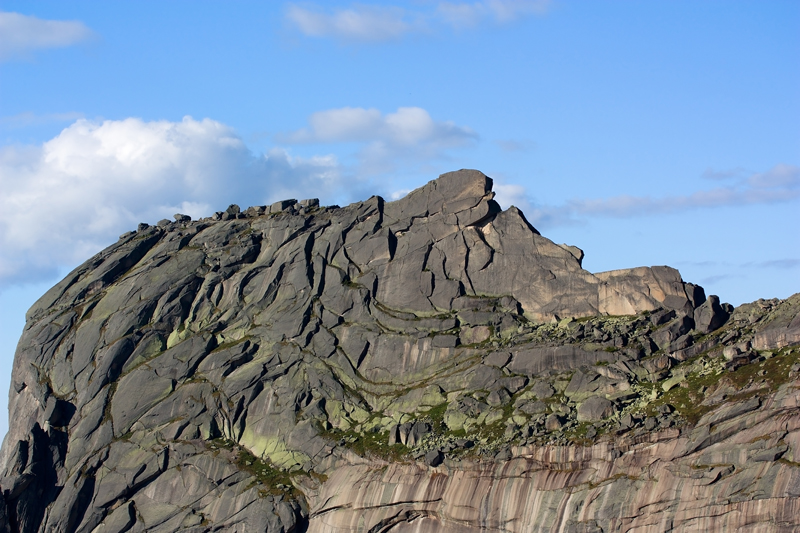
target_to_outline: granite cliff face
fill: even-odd
[[[181,214],[152,228],[144,224],[69,274],[31,307],[15,358],[10,395],[10,428],[0,451],[0,529],[17,532],[329,531],[398,532],[797,531],[800,527],[800,294],[785,300],[763,300],[734,309],[666,267],[637,268],[593,274],[581,268],[582,250],[543,238],[515,207],[502,211],[493,200],[492,181],[480,172],[464,170],[443,175],[395,203],[376,197],[343,208],[291,201],[239,211],[237,206],[196,222]]]

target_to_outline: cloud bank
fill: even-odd
[[[275,149],[263,156],[253,155],[232,129],[211,119],[197,120],[187,117],[179,122],[160,121],[146,122],[133,118],[100,122],[78,120],[54,138],[39,146],[14,146],[0,148],[0,261],[0,285],[18,281],[31,281],[53,275],[59,267],[76,264],[116,239],[117,235],[135,228],[138,222],[154,223],[178,212],[198,217],[237,201],[244,207],[300,195],[303,191],[314,191],[314,196],[324,197],[342,189],[346,177],[335,157],[293,158],[285,150]]]
[[[67,21],[45,20],[35,17],[13,12],[0,12],[0,61],[25,56],[34,50],[63,47],[72,45],[90,38],[94,33],[80,21]]]
[[[350,7],[327,10],[315,4],[299,5],[290,3],[286,10],[286,21],[305,36],[319,38],[330,38],[347,43],[371,43],[397,40],[409,34],[432,31],[441,25],[455,29],[473,28],[485,22],[504,24],[532,14],[540,15],[546,12],[551,0],[485,0],[472,2],[438,2],[432,10],[420,7],[412,10],[396,6],[380,6],[355,4]]]

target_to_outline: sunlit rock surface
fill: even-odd
[[[582,250],[543,238],[515,207],[504,211],[493,201],[492,181],[477,170],[449,173],[393,203],[377,197],[342,208],[292,200],[240,211],[237,206],[196,222],[181,214],[154,227],[142,225],[71,273],[31,307],[15,359],[10,396],[10,428],[0,452],[0,527],[12,532],[272,531],[794,531],[800,528],[800,450],[798,375],[800,371],[800,298],[761,300],[735,309],[687,282],[671,267],[640,267],[593,274],[581,268]]]

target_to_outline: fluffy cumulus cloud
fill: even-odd
[[[418,107],[400,107],[393,113],[382,114],[378,109],[370,109],[346,107],[313,113],[309,119],[309,127],[281,136],[282,140],[292,143],[345,142],[365,142],[378,141],[397,146],[411,146],[426,143],[438,146],[453,146],[462,144],[476,138],[477,134],[468,127],[458,126],[449,121],[435,121],[426,110]]]
[[[6,60],[18,57],[24,57],[34,50],[69,46],[88,39],[92,36],[91,30],[79,21],[69,21],[45,20],[35,17],[12,12],[0,12],[0,60]]]
[[[439,2],[434,4],[432,9],[420,4],[414,9],[408,9],[397,6],[380,6],[356,4],[347,8],[325,9],[313,4],[299,5],[290,3],[286,11],[286,20],[304,35],[319,38],[331,38],[344,42],[376,42],[396,40],[410,33],[430,31],[436,27],[443,25],[459,29],[475,27],[485,21],[506,23],[528,15],[545,13],[551,0],[484,0],[472,2]]]
[[[58,268],[76,264],[111,242],[121,233],[135,228],[139,221],[152,223],[177,213],[203,217],[236,201],[245,206],[262,204],[282,198],[297,197],[308,191],[323,198],[342,188],[343,172],[335,157],[293,158],[285,150],[275,149],[262,156],[252,154],[232,129],[210,119],[197,120],[187,117],[179,122],[159,121],[147,122],[137,119],[97,122],[79,119],[54,138],[38,146],[9,146],[0,148],[0,261],[0,285],[52,275]]]
[[[446,150],[470,144],[479,138],[477,133],[468,127],[457,125],[450,121],[435,121],[425,109],[414,107],[402,107],[391,113],[384,114],[375,109],[345,107],[318,112],[309,116],[308,127],[278,136],[278,140],[290,144],[315,143],[358,143],[361,147],[358,154],[362,171],[367,174],[389,171],[392,166],[392,162],[405,159],[428,160],[444,156]]]
[[[253,154],[232,128],[210,119],[197,120],[187,117],[177,122],[134,119],[98,121],[79,119],[44,144],[0,147],[0,272],[0,286],[52,276],[58,269],[78,263],[115,240],[119,234],[135,228],[140,221],[152,224],[180,212],[198,218],[235,202],[242,206],[261,205],[285,198],[319,197],[326,203],[346,203],[371,193],[368,178],[404,161],[424,164],[430,157],[441,157],[446,150],[476,140],[475,131],[433,118],[421,108],[401,108],[387,115],[373,109],[345,108],[320,112],[310,116],[308,128],[284,135],[285,143],[358,143],[359,168],[350,170],[334,156],[295,157],[283,148],[274,148],[262,155]]]

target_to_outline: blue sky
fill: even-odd
[[[494,178],[501,206],[518,205],[546,237],[583,248],[586,268],[593,271],[664,263],[679,268],[684,278],[734,304],[800,292],[800,250],[796,220],[800,199],[800,8],[797,1],[430,1],[339,3],[223,2],[18,2],[0,1],[0,389],[7,390],[12,358],[27,308],[65,273],[141,221],[152,223],[180,212],[203,217],[234,202],[244,207],[287,198],[320,197],[324,204],[344,204],[378,194],[393,199],[451,169],[478,168]]]

